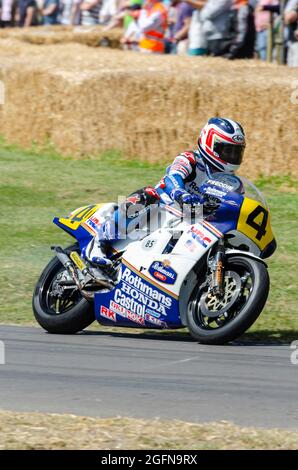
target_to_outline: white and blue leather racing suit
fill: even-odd
[[[173,162],[166,170],[166,175],[155,188],[157,191],[162,202],[170,204],[175,201],[181,203],[199,203],[203,201],[199,191],[199,188],[204,181],[215,171],[212,167],[207,165],[202,158],[199,150],[184,152],[178,155]]]
[[[200,185],[215,171],[205,163],[200,155],[199,151],[188,151],[178,155],[173,162],[166,170],[166,174],[158,184],[154,188],[150,186],[140,189],[128,196],[124,204],[127,212],[134,206],[142,207],[144,212],[148,209],[151,204],[172,204],[175,202],[189,204],[197,204],[202,202],[202,197],[199,192]],[[98,239],[104,241],[116,241],[119,237],[119,233],[117,229],[118,223],[119,209],[114,212],[112,219],[104,223],[101,227]],[[135,217],[140,216],[140,210],[136,210]],[[133,217],[133,216],[127,217],[127,225]],[[113,231],[109,228],[113,225]],[[130,210],[130,215],[134,212]]]

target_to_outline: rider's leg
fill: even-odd
[[[118,214],[118,209],[111,215],[110,219],[106,220],[100,227],[98,232],[95,237],[91,240],[82,254],[82,256],[91,262],[98,265],[103,266],[110,266],[112,263],[110,259],[106,255],[107,250],[109,244],[118,239],[118,235],[115,229],[117,224]],[[111,228],[114,227],[114,230]]]
[[[125,238],[128,234],[129,230],[129,224],[138,218],[141,220],[149,205],[156,204],[159,202],[159,197],[154,188],[148,187],[137,191],[128,197],[123,205],[118,208],[111,216],[110,219],[107,220],[100,226],[98,234],[91,240],[83,254],[90,262],[104,267],[112,264],[111,261],[106,255],[108,245],[114,241]]]
[[[112,261],[106,256],[107,246],[106,242],[99,240],[99,239],[97,234],[90,242],[82,255],[91,262],[97,265],[99,265],[103,267],[107,267],[112,265]]]

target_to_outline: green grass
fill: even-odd
[[[63,158],[53,151],[48,149],[41,152],[37,149],[26,151],[7,145],[1,140],[0,145],[0,206],[1,212],[0,253],[1,257],[0,282],[1,301],[0,306],[0,323],[34,323],[31,308],[31,298],[34,285],[41,270],[52,256],[49,247],[53,244],[68,245],[71,238],[57,228],[52,222],[53,217],[65,215],[77,207],[91,203],[114,200],[119,194],[124,195],[143,185],[156,183],[163,174],[164,165],[152,165],[134,160],[125,160],[116,152],[105,153],[99,160],[89,159],[79,160]],[[257,182],[267,198],[271,209],[273,229],[278,242],[278,251],[269,262],[271,279],[271,293],[266,307],[256,324],[245,337],[245,340],[272,341],[288,341],[298,338],[298,327],[296,275],[296,262],[295,257],[298,244],[298,226],[297,217],[298,195],[298,183],[286,177],[262,178]]]

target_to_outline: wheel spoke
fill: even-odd
[[[51,315],[59,315],[64,313],[72,308],[77,302],[81,300],[80,293],[74,287],[73,289],[65,288],[65,281],[69,281],[69,276],[67,272],[64,268],[61,268],[55,275],[43,293],[44,297],[45,306]]]
[[[242,269],[239,271],[227,271],[224,280],[224,294],[221,299],[205,290],[205,292],[201,292],[201,294],[196,301],[196,316],[200,325],[207,329],[213,329],[220,328],[237,316],[247,301],[253,288],[253,282],[250,273]]]
[[[57,314],[61,313],[60,312],[60,300],[61,299],[57,298],[55,307],[56,313]]]

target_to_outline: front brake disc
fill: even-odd
[[[241,279],[238,273],[231,271],[227,271],[225,274],[223,286],[224,288],[224,294],[222,298],[220,298],[213,294],[209,292],[204,293],[201,298],[199,304],[199,308],[203,315],[205,315],[211,318],[215,318],[223,314],[229,310],[236,301],[238,299],[241,288]]]

